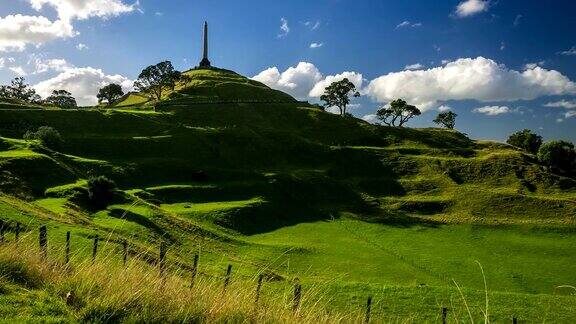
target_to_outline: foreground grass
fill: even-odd
[[[174,269],[167,269],[164,275],[160,275],[159,268],[136,259],[124,266],[114,258],[100,258],[96,262],[77,260],[72,266],[42,258],[36,249],[22,244],[6,244],[0,247],[0,287],[3,295],[0,299],[0,317],[7,321],[38,321],[129,322],[238,322],[298,322],[311,323],[358,322],[362,316],[357,312],[345,314],[325,311],[322,305],[322,296],[310,288],[302,297],[302,306],[293,312],[293,301],[289,294],[264,292],[258,303],[255,303],[255,282],[251,280],[232,281],[225,290],[221,279],[199,273],[192,288],[190,274]]]
[[[448,307],[448,322],[480,322],[486,320],[493,322],[506,322],[517,316],[521,321],[540,322],[571,323],[576,320],[574,288],[560,287],[552,294],[532,294],[505,292],[493,290],[493,276],[487,272],[488,292],[465,285],[457,278],[450,285],[386,284],[344,277],[338,261],[325,259],[335,252],[324,251],[329,246],[307,245],[326,257],[322,260],[307,259],[310,269],[290,269],[294,273],[299,273],[303,289],[301,308],[293,313],[293,288],[296,281],[291,277],[276,277],[266,265],[253,273],[233,271],[229,287],[224,289],[224,274],[201,261],[193,287],[190,268],[177,264],[170,251],[164,276],[160,276],[159,265],[146,253],[130,254],[128,263],[124,265],[118,250],[109,247],[117,243],[103,241],[96,260],[92,262],[90,246],[78,250],[79,246],[73,240],[73,254],[69,266],[63,263],[64,250],[62,243],[52,240],[47,259],[42,258],[30,232],[20,239],[17,245],[9,235],[9,241],[0,245],[0,316],[6,322],[182,322],[204,323],[219,322],[242,323],[360,323],[364,321],[366,297],[373,296],[372,323],[407,323],[440,322],[441,307]],[[260,274],[265,275],[259,300],[255,304],[257,279]],[[335,271],[333,277],[317,275],[321,262],[325,265],[323,272]],[[390,267],[377,262],[383,275],[390,276]],[[348,268],[358,270],[364,266],[352,259]],[[482,285],[483,277],[480,269],[476,264],[476,280]],[[299,254],[305,251],[294,251],[293,256],[302,263],[306,257]],[[429,274],[431,278],[450,274],[438,272]],[[375,254],[372,258],[379,259],[383,255]]]

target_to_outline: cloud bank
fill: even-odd
[[[121,75],[107,75],[100,69],[89,67],[83,68],[70,68],[59,74],[53,78],[43,81],[33,86],[41,97],[46,97],[50,95],[53,90],[68,90],[75,98],[80,106],[97,105],[97,100],[96,95],[99,89],[108,84],[113,83],[121,84],[125,92],[132,90],[133,81]]]
[[[136,10],[139,5],[138,1],[130,5],[125,4],[120,0],[29,0],[30,4],[34,10],[40,11],[45,7],[51,7],[57,12],[58,19],[52,21],[46,17],[42,16],[33,16],[17,14],[0,17],[0,52],[17,51],[23,51],[27,45],[39,46],[47,42],[57,39],[71,38],[78,34],[74,29],[72,21],[76,19],[83,20],[93,17],[97,17],[105,19]]]
[[[402,98],[424,110],[428,110],[438,105],[439,101],[460,100],[475,100],[483,102],[489,102],[529,100],[548,95],[563,95],[576,94],[576,84],[559,72],[554,70],[548,70],[538,66],[533,66],[523,71],[512,70],[489,59],[482,57],[475,58],[462,58],[442,66],[424,70],[394,72],[378,77],[369,83],[364,92],[378,102],[388,102],[397,98]]]
[[[272,88],[286,92],[299,99],[317,98],[323,94],[326,87],[332,83],[347,78],[359,89],[362,87],[363,78],[361,74],[354,72],[344,72],[339,74],[324,76],[314,64],[306,62],[300,62],[294,67],[290,67],[281,73],[277,67],[268,68],[252,78],[263,83]]]

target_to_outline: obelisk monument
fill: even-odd
[[[207,22],[205,22],[204,27],[204,34],[203,53],[203,58],[199,65],[200,68],[210,68],[211,64],[208,58],[208,26]]]

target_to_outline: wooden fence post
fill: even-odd
[[[230,282],[232,269],[232,265],[230,263],[227,268],[227,270],[224,283],[224,291],[225,291]]]
[[[40,227],[39,232],[39,243],[41,255],[44,258],[48,257],[47,256],[47,229],[46,225],[44,225]]]
[[[194,287],[195,281],[197,274],[198,269],[199,255],[197,254],[195,254],[193,264],[191,276],[191,286],[189,287],[193,288]]]
[[[259,301],[260,295],[260,293],[264,276],[263,274],[260,274],[258,280],[256,291],[255,302],[255,306],[257,306]]]
[[[20,228],[20,223],[18,222],[16,222],[15,229],[15,241],[17,242],[19,240]]]
[[[123,262],[124,266],[126,266],[128,257],[128,244],[126,240],[123,240]]]
[[[363,321],[367,324],[370,322],[371,313],[372,297],[370,297],[372,296],[368,297],[366,308],[365,321]]]
[[[296,313],[297,313],[300,307],[301,296],[302,292],[301,291],[302,289],[301,284],[300,284],[298,279],[296,279],[296,283],[294,287],[293,306],[293,312]]]
[[[159,261],[159,265],[160,275],[164,275],[165,267],[166,248],[165,243],[161,241],[160,248]]]
[[[67,231],[66,236],[66,241],[65,258],[65,264],[69,264],[70,260],[70,248],[71,232],[69,231]]]
[[[442,307],[442,323],[445,324],[447,323],[447,311],[448,311],[446,307]]]
[[[96,235],[94,239],[93,246],[92,257],[92,261],[94,264],[96,257],[98,248],[99,236],[100,235]]]
[[[515,317],[512,318],[512,323],[515,324],[519,323],[518,322],[517,318]]]
[[[224,283],[224,289],[225,291],[230,282],[232,269],[232,265],[230,263],[227,268],[227,270]]]

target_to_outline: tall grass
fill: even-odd
[[[263,293],[256,305],[255,300],[256,280],[233,280],[227,288],[223,287],[222,279],[199,274],[192,287],[189,272],[171,268],[161,275],[158,267],[135,258],[131,259],[125,266],[114,257],[102,257],[93,262],[88,258],[69,265],[49,259],[43,259],[36,247],[20,242],[19,244],[9,243],[0,246],[0,268],[1,280],[21,285],[29,289],[40,289],[60,297],[68,306],[71,320],[95,322],[183,322],[202,323],[206,322],[259,323],[286,323],[290,322],[311,323],[362,322],[363,316],[361,311],[344,314],[326,311],[325,304],[329,298],[313,287],[307,287],[302,296],[301,308],[293,312],[292,290]]]

